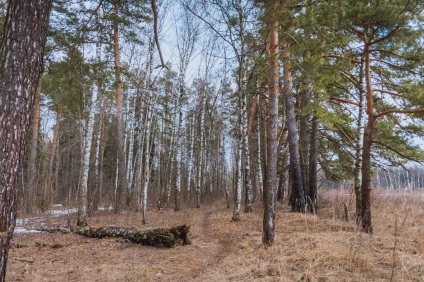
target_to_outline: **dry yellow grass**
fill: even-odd
[[[261,205],[256,202],[253,214],[243,214],[240,222],[231,222],[231,210],[225,209],[225,202],[206,203],[201,209],[187,208],[177,214],[170,209],[159,211],[153,210],[149,212],[150,227],[169,226],[186,223],[191,225],[193,244],[185,247],[179,246],[173,249],[159,249],[138,246],[115,239],[89,239],[73,235],[51,234],[18,234],[13,240],[8,269],[8,281],[299,281],[424,281],[424,194],[417,192],[405,194],[377,190],[373,192],[373,212],[374,234],[369,236],[357,229],[353,221],[345,221],[344,204],[348,207],[350,215],[354,214],[354,199],[349,192],[334,191],[322,191],[320,198],[318,215],[291,213],[286,205],[279,205],[276,220],[276,244],[266,249],[261,245],[262,211]],[[127,212],[118,216],[104,212],[89,220],[92,225],[116,225],[140,227],[140,214]],[[37,247],[34,242],[47,244],[66,243],[62,249],[43,248]]]

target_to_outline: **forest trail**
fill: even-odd
[[[214,281],[217,273],[224,275],[229,275],[231,270],[226,265],[236,256],[244,235],[247,221],[231,222],[232,210],[225,208],[225,203],[216,202],[205,204],[200,208],[187,208],[175,213],[171,207],[160,210],[151,210],[148,214],[149,225],[145,226],[140,225],[140,213],[125,211],[117,216],[110,211],[98,211],[94,217],[89,218],[89,224],[94,227],[113,225],[126,227],[147,228],[167,227],[179,224],[190,224],[189,238],[193,241],[191,245],[185,246],[177,246],[171,249],[160,249],[136,245],[117,238],[96,239],[86,238],[75,234],[45,233],[25,233],[15,234],[12,245],[8,276],[10,281],[55,281],[59,279],[65,281],[139,281],[144,279],[156,281],[186,280],[195,281]],[[67,220],[74,220],[75,214],[54,218],[54,224],[66,225]],[[42,224],[41,218],[37,216],[36,220],[29,219],[19,224],[29,226],[35,222]],[[253,214],[249,217],[254,218]]]
[[[230,254],[237,250],[238,244],[234,237],[237,234],[231,234],[227,231],[220,228],[217,224],[216,214],[222,213],[222,209],[220,209],[215,205],[214,208],[203,215],[199,237],[202,240],[197,243],[202,244],[202,250],[208,253],[208,258],[202,266],[194,271],[193,279],[200,279],[206,273],[211,273],[221,269],[226,257]],[[228,221],[235,225],[236,223],[231,222],[230,217],[228,217]],[[208,243],[203,245],[206,241]]]
[[[167,227],[185,224],[190,225],[191,245],[163,249],[137,245],[118,238],[93,239],[74,234],[44,233],[25,233],[15,234],[12,242],[7,273],[7,281],[148,281],[338,281],[389,281],[393,277],[393,281],[421,281],[424,276],[424,245],[422,241],[424,234],[424,206],[422,194],[403,196],[399,194],[376,194],[375,205],[379,212],[375,214],[376,232],[371,237],[356,231],[354,222],[346,222],[341,214],[343,204],[350,200],[349,196],[337,191],[331,191],[326,195],[321,195],[319,215],[291,213],[287,205],[279,205],[276,220],[276,243],[272,247],[264,248],[261,241],[262,219],[262,206],[256,202],[253,213],[242,213],[240,222],[231,222],[232,209],[227,209],[225,203],[219,201],[203,204],[201,208],[185,208],[176,213],[171,206],[163,210],[151,209],[148,214],[148,225],[142,227],[140,213],[125,211],[117,215],[110,211],[99,211],[89,219],[89,224],[94,227],[113,225],[138,228],[148,228]],[[402,222],[402,229],[394,232],[396,222]],[[68,218],[62,216],[64,225]],[[398,247],[394,249],[395,240]]]

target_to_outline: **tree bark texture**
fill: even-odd
[[[125,131],[123,116],[123,99],[121,75],[120,53],[119,40],[119,34],[118,21],[116,18],[113,25],[114,53],[115,76],[116,98],[116,112],[117,126],[118,148],[118,169],[117,182],[118,182],[115,201],[115,206],[114,208],[115,212],[119,212],[121,210],[124,196],[127,190],[127,175],[126,171],[125,150],[125,144],[124,129]],[[116,17],[118,17],[119,9],[117,1],[114,6],[114,13]]]
[[[319,122],[317,116],[312,116],[312,122],[310,136],[310,143],[309,166],[309,183],[308,189],[309,211],[315,213],[318,207],[317,204],[318,172],[318,161],[319,139]]]
[[[371,189],[370,185],[371,159],[371,149],[373,138],[376,122],[376,117],[374,113],[373,100],[373,93],[371,77],[371,63],[369,45],[365,42],[364,54],[365,58],[365,71],[366,93],[366,111],[368,119],[366,128],[364,133],[363,146],[362,174],[361,195],[361,201],[362,205],[361,210],[362,228],[367,233],[372,233],[373,229],[371,219]]]
[[[270,69],[268,79],[268,101],[267,140],[267,156],[266,179],[267,183],[264,188],[263,192],[264,212],[263,224],[262,241],[264,245],[271,245],[274,243],[275,233],[275,202],[276,192],[278,184],[277,173],[278,136],[278,112],[279,78],[279,67],[278,54],[279,50],[278,33],[278,22],[275,20],[269,24],[269,67]]]
[[[114,238],[123,238],[128,240],[133,243],[143,245],[164,248],[169,248],[173,247],[177,244],[188,245],[192,243],[188,236],[190,226],[185,225],[175,226],[177,227],[141,230],[130,228],[110,226],[95,228],[87,226],[83,227],[77,227],[74,229],[59,227],[50,228],[42,226],[36,226],[32,228],[37,231],[50,232],[73,233],[92,238],[98,238],[100,239],[109,237]]]
[[[56,149],[58,144],[61,119],[63,111],[63,106],[58,104],[56,115],[56,121],[53,134],[53,138],[51,147],[50,151],[48,167],[47,175],[44,194],[43,205],[46,209],[54,200],[54,186],[53,182],[54,178],[53,173],[53,167],[54,161],[56,154]]]
[[[10,242],[15,225],[16,215],[16,194],[20,169],[23,159],[32,110],[39,80],[42,70],[44,49],[52,0],[16,0],[9,1],[3,38],[0,48],[0,158],[0,259],[0,281],[5,281],[7,260]]]
[[[362,176],[361,172],[362,160],[364,133],[364,96],[366,91],[364,85],[364,58],[362,58],[361,63],[359,75],[359,107],[358,111],[357,132],[357,139],[355,151],[355,157],[354,180],[354,185],[356,200],[356,221],[357,225],[361,225],[362,211],[361,188]]]
[[[247,101],[247,91],[243,88],[242,95],[242,146],[244,166],[244,176],[245,198],[245,207],[244,212],[249,213],[253,211],[252,205],[253,199],[252,188],[251,173],[250,169],[251,165],[250,158],[250,150],[249,141],[248,124]]]
[[[95,115],[95,110],[97,101],[98,91],[97,87],[94,87],[91,99],[91,104],[89,108],[89,115],[88,119],[86,123],[86,127],[83,140],[83,164],[80,190],[79,199],[78,225],[83,226],[87,225],[88,195],[88,179],[90,164],[90,158],[93,138],[93,131]]]
[[[309,126],[310,112],[307,108],[311,94],[311,90],[309,88],[309,80],[305,78],[305,85],[306,89],[301,92],[301,99],[300,103],[301,113],[299,119],[299,130],[300,152],[300,158],[303,186],[306,189],[309,185],[309,144],[310,146],[309,133],[310,129]]]
[[[290,161],[292,168],[291,174],[292,182],[292,191],[294,192],[292,204],[292,210],[298,212],[305,212],[305,201],[304,188],[302,178],[302,173],[300,161],[299,148],[298,141],[299,143],[299,137],[296,122],[294,100],[292,92],[292,75],[290,63],[290,54],[288,42],[284,42],[283,45],[284,82],[284,90],[286,109],[286,115],[288,131],[288,136],[290,156]]]
[[[239,221],[241,220],[240,215],[241,206],[242,190],[242,179],[241,175],[242,171],[242,162],[241,158],[242,152],[241,135],[237,143],[236,154],[236,159],[235,164],[236,162],[235,175],[235,180],[234,201],[234,209],[232,219],[232,221]]]
[[[31,138],[30,151],[28,165],[28,183],[25,195],[24,206],[26,214],[31,214],[33,210],[36,191],[38,186],[37,179],[37,149],[39,128],[40,114],[40,101],[41,87],[42,86],[38,85],[35,99],[34,104],[33,116],[32,121],[32,134]]]

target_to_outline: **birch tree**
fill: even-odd
[[[274,244],[275,236],[275,202],[278,183],[277,174],[278,137],[278,106],[279,84],[278,78],[279,76],[279,34],[278,29],[279,27],[277,17],[272,11],[276,11],[279,7],[278,2],[273,2],[270,6],[266,6],[266,10],[269,14],[266,20],[269,31],[269,39],[268,44],[269,48],[268,61],[269,72],[268,77],[268,105],[267,110],[268,114],[267,125],[267,147],[266,184],[263,191],[264,212],[262,238],[263,245],[270,245]]]

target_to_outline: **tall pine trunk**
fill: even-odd
[[[3,35],[3,39],[0,48],[0,173],[0,278],[1,282],[6,280],[6,267],[10,243],[15,226],[16,216],[16,195],[20,171],[25,151],[26,139],[30,123],[31,115],[38,84],[42,72],[43,56],[49,17],[52,4],[51,0],[17,0],[9,1]]]
[[[293,195],[292,207],[292,211],[300,212],[304,212],[306,203],[305,201],[304,188],[302,178],[302,174],[299,151],[299,139],[296,121],[294,99],[292,91],[292,72],[290,64],[290,52],[288,43],[284,41],[283,46],[284,81],[284,92],[286,108],[286,115],[288,131],[289,150],[290,154],[291,176],[292,191]]]
[[[123,117],[123,99],[121,75],[120,50],[119,39],[119,35],[118,20],[119,12],[118,1],[114,5],[114,11],[115,19],[113,25],[114,55],[115,77],[116,112],[117,128],[117,140],[118,144],[117,153],[118,157],[117,162],[118,167],[117,169],[118,173],[117,178],[117,189],[115,197],[115,203],[114,210],[116,214],[122,209],[123,199],[125,194],[127,190],[127,177],[125,155],[125,127]]]

